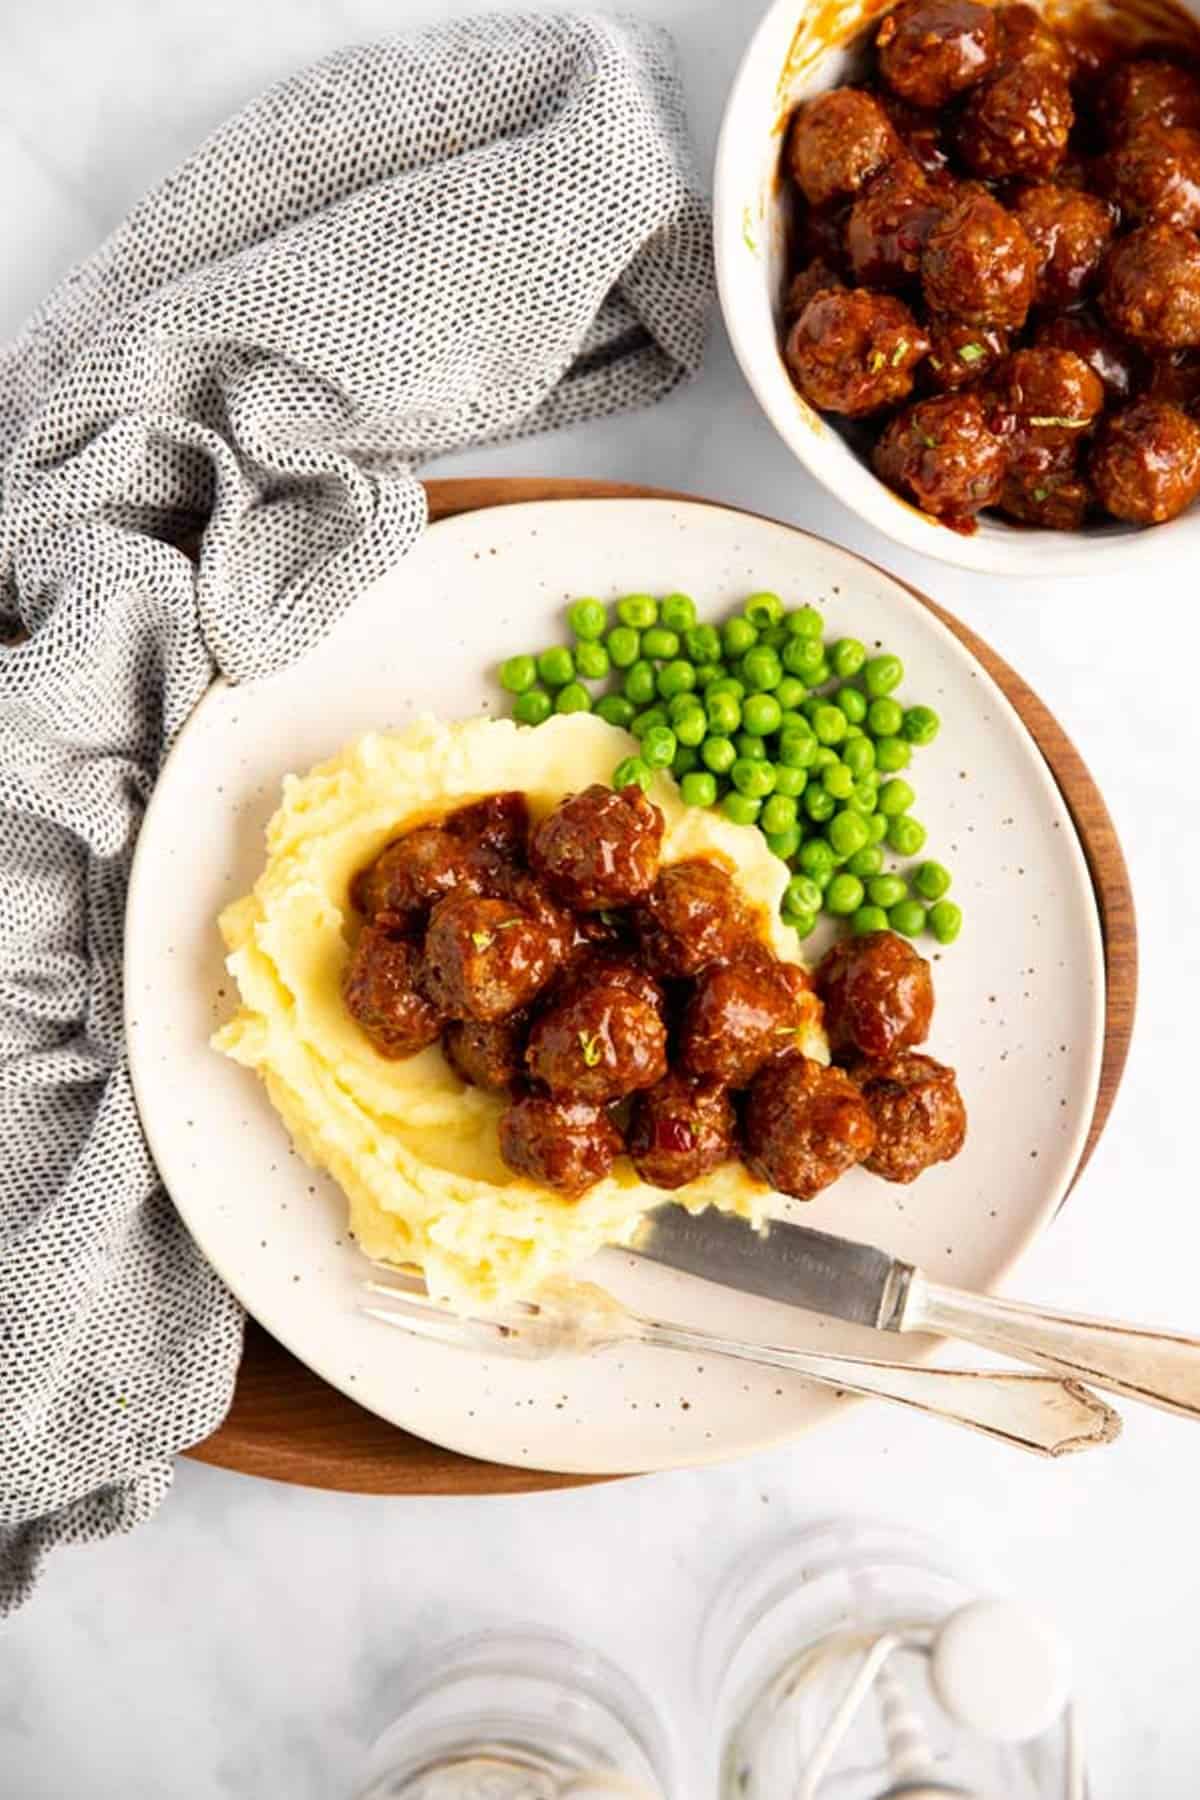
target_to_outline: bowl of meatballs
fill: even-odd
[[[906,547],[996,574],[1079,574],[1124,558],[1184,554],[1200,512],[1200,11],[1072,10],[976,0],[902,0],[885,12],[872,0],[806,11],[793,0],[776,0],[750,45],[727,105],[717,162],[715,231],[721,304],[737,357],[767,415],[803,465],[861,516]]]

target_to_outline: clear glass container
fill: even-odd
[[[630,1679],[600,1655],[565,1637],[533,1631],[486,1632],[441,1646],[401,1673],[396,1701],[397,1715],[370,1752],[355,1800],[669,1800],[666,1741],[651,1706]]]

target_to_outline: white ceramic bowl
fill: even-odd
[[[785,193],[780,177],[780,153],[786,117],[798,101],[853,77],[864,40],[887,8],[880,0],[774,0],[749,45],[727,101],[718,148],[715,183],[715,246],[720,299],[731,341],[745,376],[770,421],[802,464],[852,510],[900,544],[944,561],[995,575],[1060,576],[1118,572],[1136,564],[1138,571],[1200,553],[1200,506],[1163,526],[1141,530],[1110,523],[1079,533],[1050,532],[1010,525],[993,516],[982,517],[976,534],[966,537],[932,520],[888,489],[793,388],[780,354],[780,307],[785,275]],[[1122,24],[1134,35],[1137,22],[1123,8]],[[1200,19],[1200,0],[1186,0],[1188,14]]]

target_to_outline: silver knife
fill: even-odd
[[[1035,1307],[934,1283],[919,1269],[876,1248],[779,1220],[760,1232],[739,1219],[710,1210],[696,1215],[668,1203],[646,1217],[630,1248],[636,1255],[736,1290],[882,1331],[935,1333],[973,1343],[1121,1395],[1193,1417],[1200,1417],[1200,1340],[1178,1334]]]

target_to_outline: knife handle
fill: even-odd
[[[1200,1419],[1200,1340],[1173,1333],[1056,1311],[938,1285],[913,1270],[897,1328],[904,1332],[927,1331],[979,1345],[1116,1394]]]

